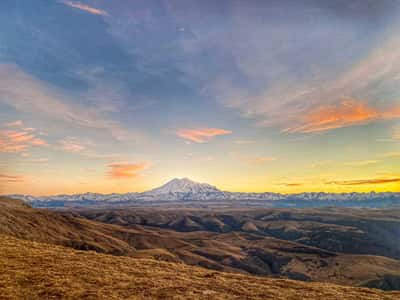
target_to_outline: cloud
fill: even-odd
[[[86,147],[74,139],[72,138],[68,138],[66,139],[58,141],[61,148],[61,149],[67,152],[74,153],[78,153],[85,149]]]
[[[176,132],[177,136],[190,141],[198,143],[204,143],[217,136],[224,135],[232,134],[232,131],[216,128],[200,128],[196,129],[180,129]]]
[[[334,105],[325,105],[307,113],[303,118],[302,124],[283,130],[286,132],[301,132],[305,133],[323,131],[356,125],[360,125],[379,120],[389,120],[395,118],[400,118],[400,107],[394,108],[390,108],[389,110],[381,111],[371,107],[366,103],[350,99],[346,99]]]
[[[11,183],[19,183],[24,181],[24,177],[22,176],[9,175],[5,174],[0,174],[0,182]]]
[[[400,178],[396,177],[397,178],[380,178],[368,179],[354,180],[334,181],[327,182],[327,184],[342,185],[346,186],[359,185],[373,185],[380,184],[393,183],[400,182]]]
[[[294,187],[303,186],[303,183],[297,182],[289,182],[287,183],[280,183],[279,185],[285,186],[288,187]]]
[[[84,128],[102,130],[111,134],[117,140],[123,141],[141,138],[138,134],[134,133],[130,130],[123,128],[119,123],[108,118],[94,106],[89,107],[76,103],[60,90],[55,89],[27,74],[14,65],[10,65],[0,64],[0,102],[15,108],[17,110],[23,112],[31,113],[38,117],[45,117],[51,120],[58,120]]]
[[[47,158],[37,158],[35,159],[31,158],[33,159],[29,159],[22,161],[25,163],[46,163],[50,160]]]
[[[400,157],[400,152],[388,152],[381,155],[383,157],[389,158],[396,157]]]
[[[292,133],[297,132],[301,132],[306,133],[330,130],[338,128],[364,124],[378,120],[386,120],[396,118],[400,118],[400,108],[392,108],[383,112],[371,107],[366,103],[360,101],[356,101],[352,99],[346,99],[338,103],[329,105],[324,105],[309,112],[306,112],[301,121],[295,126],[284,129],[283,131]]]
[[[21,152],[27,151],[29,147],[34,147],[32,146],[41,147],[46,146],[49,144],[42,139],[37,137],[34,133],[21,129],[23,130],[0,130],[0,152],[10,153]]]
[[[318,168],[330,165],[331,163],[332,165],[332,161],[331,160],[327,160],[325,161],[317,161],[311,164],[310,167],[313,168]]]
[[[244,117],[255,119],[259,125],[278,129],[283,132],[296,133],[304,133],[323,132],[343,127],[366,124],[372,122],[378,122],[400,118],[400,112],[398,88],[400,69],[400,54],[392,49],[400,48],[400,37],[391,31],[392,37],[387,38],[386,32],[386,41],[370,51],[366,56],[360,58],[357,64],[350,64],[341,70],[329,75],[321,73],[304,80],[285,78],[279,81],[269,81],[261,77],[249,77],[254,81],[258,80],[260,85],[267,86],[256,93],[247,87],[241,85],[228,76],[222,76],[209,86],[208,90],[225,106],[239,110]]]
[[[86,158],[98,160],[115,161],[123,161],[127,159],[126,154],[116,153],[103,153],[95,151],[96,145],[92,140],[88,139],[79,139],[75,137],[66,137],[66,138],[59,140],[57,145],[54,149],[60,150],[71,153],[78,154]]]
[[[78,2],[66,1],[62,1],[62,3],[70,7],[72,7],[80,10],[85,11],[91,14],[99,15],[103,15],[103,16],[107,15],[107,12],[103,10],[86,5]]]
[[[12,122],[6,123],[5,122],[4,126],[9,127],[21,127],[23,126],[23,122],[21,120],[17,120]]]
[[[345,165],[350,166],[365,166],[379,163],[381,161],[377,160],[362,160],[364,161],[359,161],[349,162],[345,163]]]
[[[147,162],[130,163],[120,162],[116,162],[108,165],[110,169],[108,173],[108,176],[113,179],[119,179],[134,178],[138,176],[140,172],[148,168],[151,165]]]

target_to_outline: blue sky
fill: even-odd
[[[118,1],[33,1],[3,0],[0,4],[0,147],[0,192],[51,193],[90,191],[106,192],[143,190],[176,176],[211,182],[225,189],[242,190],[294,192],[300,191],[399,190],[400,175],[395,168],[399,156],[400,76],[399,1]],[[364,179],[366,184],[355,185],[339,184]]]

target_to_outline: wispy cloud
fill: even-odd
[[[333,181],[326,182],[327,184],[342,185],[346,186],[361,185],[370,185],[383,184],[400,182],[400,177],[395,177],[397,178],[379,178],[367,179],[353,180]]]
[[[57,120],[85,128],[103,130],[111,135],[116,139],[121,141],[130,140],[138,140],[141,136],[137,133],[126,129],[117,122],[110,119],[95,107],[89,107],[76,103],[64,92],[53,88],[25,73],[17,67],[13,65],[0,65],[0,102],[4,103],[22,112],[31,113],[41,118],[45,117],[51,120]]]
[[[0,182],[7,183],[19,183],[24,181],[24,177],[22,176],[12,175],[4,174],[0,174]]]
[[[400,157],[400,152],[388,152],[383,154],[380,156],[382,157],[390,158],[395,157]]]
[[[34,158],[30,159],[27,159],[22,162],[27,163],[33,163],[37,164],[36,163],[40,164],[42,163],[46,163],[50,160],[47,158]]]
[[[307,133],[324,131],[339,128],[364,124],[378,120],[387,120],[395,118],[400,118],[400,107],[394,108],[387,110],[381,111],[368,105],[367,103],[350,99],[346,99],[338,103],[329,105],[322,105],[322,106],[305,113],[302,119],[298,125],[284,129],[283,131],[292,133],[297,132]]]
[[[279,183],[279,185],[280,185],[288,187],[294,187],[303,186],[304,184],[300,182],[285,182],[283,183]]]
[[[61,141],[60,139],[59,144],[62,150],[67,152],[74,153],[78,153],[85,149],[86,148],[83,144],[79,143],[76,139],[71,138],[67,138],[62,140]]]
[[[311,164],[310,167],[313,168],[318,168],[330,165],[331,163],[332,165],[332,161],[330,160],[326,160],[324,161],[317,161]]]
[[[178,136],[186,140],[187,140],[198,143],[204,143],[217,136],[224,135],[232,134],[232,131],[218,128],[199,128],[195,129],[180,129],[176,132],[177,136]]]
[[[345,163],[345,165],[350,166],[366,166],[376,164],[380,162],[379,160],[364,160],[360,161],[356,161],[350,162]]]
[[[98,145],[90,139],[82,139],[75,137],[68,136],[58,141],[54,148],[54,149],[63,151],[75,154],[78,154],[86,158],[98,160],[113,161],[125,161],[127,158],[126,154],[116,153],[106,153],[98,152],[97,149]]]
[[[23,126],[23,122],[21,120],[17,120],[15,121],[9,122],[4,124],[4,126],[9,127],[21,127]]]
[[[131,163],[123,162],[115,162],[108,165],[109,170],[108,175],[110,178],[115,179],[119,179],[134,178],[138,176],[140,172],[146,169],[150,166],[150,163],[146,162]]]
[[[341,73],[333,74],[330,78],[306,80],[302,82],[287,80],[264,85],[269,87],[256,96],[245,88],[239,86],[228,77],[221,77],[208,88],[227,107],[238,109],[244,117],[256,119],[259,125],[276,128],[282,131],[292,133],[306,133],[323,132],[334,129],[400,118],[400,107],[396,98],[387,95],[396,95],[396,88],[398,84],[398,75],[400,71],[400,54],[392,50],[400,48],[400,40],[397,35],[393,33],[393,38],[388,39],[385,43],[373,50],[356,64]]]
[[[29,147],[38,146],[36,147],[47,146],[48,144],[46,141],[36,136],[32,131],[28,131],[23,129],[17,130],[0,130],[0,152],[10,153],[17,152],[22,152],[27,151]]]
[[[63,1],[62,2],[62,3],[70,7],[74,8],[87,12],[91,14],[100,15],[107,15],[107,12],[104,10],[92,7],[82,3],[70,1],[65,1],[67,0]]]

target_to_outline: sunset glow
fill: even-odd
[[[282,1],[229,2],[209,1],[178,3],[174,1],[161,2],[88,0],[84,1],[23,1],[18,6],[6,0],[0,7],[0,194],[18,193],[39,195],[92,192],[110,193],[143,191],[158,186],[175,177],[186,177],[231,191],[296,193],[308,191],[339,192],[400,191],[400,4],[396,1],[378,1],[366,9],[359,9],[363,4],[352,5],[310,1],[305,4]]]

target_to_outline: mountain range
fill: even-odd
[[[382,208],[396,206],[400,206],[400,193],[391,192],[375,193],[377,192],[361,193],[334,193],[312,192],[293,194],[285,194],[265,192],[263,193],[251,193],[223,191],[212,185],[205,183],[199,183],[186,178],[180,179],[176,178],[159,187],[145,192],[133,192],[121,194],[114,193],[110,194],[89,193],[66,195],[38,196],[24,195],[8,195],[10,198],[21,199],[35,207],[92,206],[122,206],[126,205],[131,206],[151,206],[176,205],[210,207],[236,207],[251,206],[274,207],[322,207],[326,206]]]

